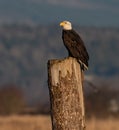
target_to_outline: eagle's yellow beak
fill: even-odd
[[[61,21],[60,26],[64,26],[64,22],[62,22]]]

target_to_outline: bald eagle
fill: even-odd
[[[78,34],[79,33],[75,32],[72,28],[72,26],[71,22],[67,21],[64,21],[60,23],[60,27],[61,26],[63,27],[62,36],[62,37],[64,44],[68,51],[69,55],[70,56],[76,58],[79,63],[80,63],[81,67],[82,70],[85,71],[83,70],[88,70],[88,64],[89,56],[85,46],[84,43],[81,38]]]

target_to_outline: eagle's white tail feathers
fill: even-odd
[[[88,66],[87,66],[80,60],[77,61],[82,65],[80,66],[84,66],[84,70],[88,70]]]

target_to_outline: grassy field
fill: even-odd
[[[50,117],[48,116],[42,116],[38,115],[40,116],[12,116],[4,117],[0,117],[0,130],[51,130],[51,124]],[[86,121],[86,130],[119,130],[119,118],[118,120],[116,119],[111,118],[107,119],[100,120],[98,119],[93,118],[91,119]]]

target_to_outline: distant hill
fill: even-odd
[[[22,24],[23,25],[17,24],[13,24],[9,25],[4,25],[0,26],[0,85],[10,83],[14,83],[22,87],[26,94],[27,100],[31,99],[32,101],[38,99],[40,95],[46,95],[47,99],[47,87],[46,89],[47,83],[47,63],[48,59],[63,58],[67,56],[67,51],[64,46],[61,37],[61,32],[60,27],[54,24],[45,26],[41,25],[33,26]],[[86,27],[82,27],[74,26],[80,34],[85,43],[88,50],[90,56],[89,71],[86,72],[87,75],[95,75],[104,77],[105,76],[119,76],[119,62],[118,58],[119,54],[119,29],[115,28],[106,28]]]

